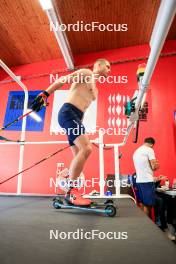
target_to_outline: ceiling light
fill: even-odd
[[[53,6],[51,0],[39,0],[40,3],[43,9],[44,10],[48,10],[53,8]]]

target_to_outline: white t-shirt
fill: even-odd
[[[153,176],[153,172],[150,165],[149,160],[157,159],[155,157],[155,155],[154,150],[151,148],[143,145],[136,150],[133,155],[133,160],[136,172],[137,177],[136,180],[137,183],[153,182],[154,181]]]

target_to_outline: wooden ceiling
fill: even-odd
[[[95,30],[94,32],[80,31],[65,31],[73,54],[78,54],[105,50],[117,48],[144,44],[149,43],[152,30],[156,17],[160,2],[160,0],[75,0],[53,0],[53,4],[57,13],[60,14],[63,24],[74,24],[78,21],[83,21],[83,23],[99,22],[105,24],[128,24],[128,31],[121,32],[115,31],[112,32]],[[0,47],[0,58],[9,65],[13,66],[45,60],[56,59],[62,57],[61,53],[53,33],[50,31],[48,19],[41,7],[38,0],[0,0],[0,36],[1,40]],[[168,35],[168,39],[176,39],[176,17],[172,24],[170,31]]]
[[[30,63],[38,61],[54,59],[62,56],[58,46],[57,42],[53,33],[49,29],[49,24],[47,16],[42,9],[38,0],[0,0],[0,40],[1,38],[0,47],[0,57],[8,66],[13,66]]]
[[[110,32],[106,31],[102,32],[97,30],[93,32],[88,32],[84,31],[80,32],[75,32],[73,31],[67,32],[67,36],[74,53],[78,54],[87,52],[111,49],[147,43],[150,37],[151,32],[153,24],[155,20],[160,0],[147,0],[143,1],[139,0],[129,1],[131,0],[87,0],[84,1],[80,0],[64,0],[66,1],[55,0],[56,6],[60,13],[64,24],[73,24],[81,20],[85,23],[90,23],[93,21],[97,21],[104,24],[128,24],[128,31],[124,32]],[[75,7],[77,8],[73,8],[73,2]]]

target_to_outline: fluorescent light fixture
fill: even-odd
[[[43,9],[44,10],[48,10],[53,8],[53,6],[51,0],[39,0],[40,3]]]
[[[31,117],[35,120],[35,121],[40,122],[42,121],[41,117],[34,112],[32,112],[28,115]],[[32,111],[30,110],[32,109],[28,109],[28,112]]]
[[[55,36],[58,43],[68,69],[73,70],[74,68],[73,56],[72,55],[70,46],[66,35],[64,31],[56,30],[54,29],[53,31]],[[46,10],[47,15],[49,20],[51,24],[55,25],[60,24],[58,25],[62,24],[62,20],[58,10],[57,16],[54,9],[49,9],[51,10]]]
[[[54,34],[58,43],[63,56],[65,61],[68,68],[69,69],[74,69],[74,65],[73,58],[71,51],[65,32],[63,32],[59,30],[53,30],[54,32]],[[43,9],[46,13],[48,17],[50,23],[54,25],[59,24],[59,25],[62,24],[61,18],[58,10],[57,15],[56,14],[52,4],[52,0],[39,0],[40,3]],[[57,16],[59,17],[59,22],[57,17]]]

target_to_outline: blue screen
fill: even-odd
[[[10,91],[9,94],[4,121],[4,126],[9,123],[11,122],[23,114],[24,98],[24,92],[22,91]],[[43,131],[45,115],[46,108],[44,106],[40,111],[36,113],[41,119],[43,121],[39,122],[38,122],[33,118],[29,115],[27,116],[26,131]],[[19,121],[7,128],[5,129],[8,130],[21,131],[22,127],[22,120],[19,120]],[[41,91],[28,91],[29,96],[28,107],[29,109],[31,103],[34,99]]]

